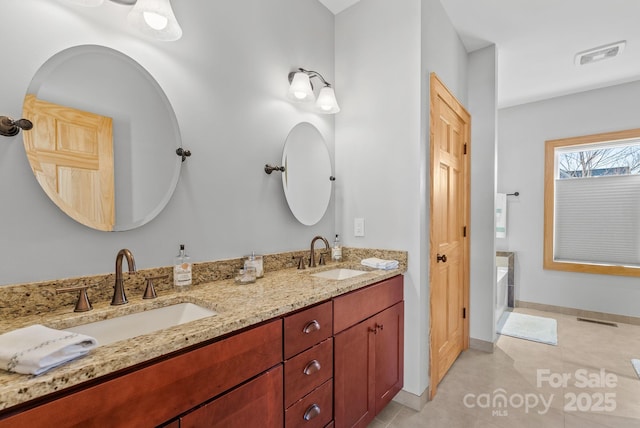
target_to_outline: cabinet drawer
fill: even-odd
[[[392,278],[336,298],[334,300],[334,335],[349,327],[358,323],[395,304],[403,300],[403,276],[399,275]]]
[[[301,427],[316,428],[320,428],[330,423],[333,418],[333,408],[332,404],[333,398],[332,394],[333,390],[332,380],[327,382],[297,402],[285,411],[285,428]]]
[[[333,377],[333,338],[329,338],[322,342],[318,345],[284,362],[285,376],[285,408],[289,407],[299,399],[314,389],[328,380]]]
[[[318,343],[331,336],[332,332],[332,328],[333,314],[331,301],[315,306],[284,318],[284,358],[288,359],[300,352]]]
[[[254,426],[277,427],[283,425],[282,402],[282,366],[280,365],[273,369],[232,391],[195,410],[181,418],[180,427],[185,428],[209,427],[218,426],[232,428],[244,428]]]

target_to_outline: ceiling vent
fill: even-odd
[[[623,51],[627,41],[620,41],[618,42],[590,49],[576,54],[575,59],[575,65],[583,65],[607,59],[612,58],[618,55]]]

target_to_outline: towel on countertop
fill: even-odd
[[[97,340],[85,335],[49,328],[38,324],[14,330],[0,335],[0,368],[17,373],[38,375],[62,364],[84,355],[97,346]]]
[[[365,266],[377,269],[387,270],[396,269],[399,263],[395,260],[386,260],[378,258],[369,258],[361,260],[361,264]]]
[[[506,238],[507,230],[507,195],[504,193],[497,193],[495,199],[495,230],[496,238]]]

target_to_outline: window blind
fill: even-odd
[[[556,180],[555,187],[554,260],[559,261],[573,261],[632,266],[640,266],[640,175],[625,175]]]

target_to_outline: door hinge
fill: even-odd
[[[466,156],[467,152],[467,143],[464,143],[463,150],[463,154],[465,154]]]
[[[463,307],[463,309],[462,313],[463,319],[466,319],[466,307]]]
[[[466,237],[467,235],[467,228],[465,225],[463,228],[463,237]]]

